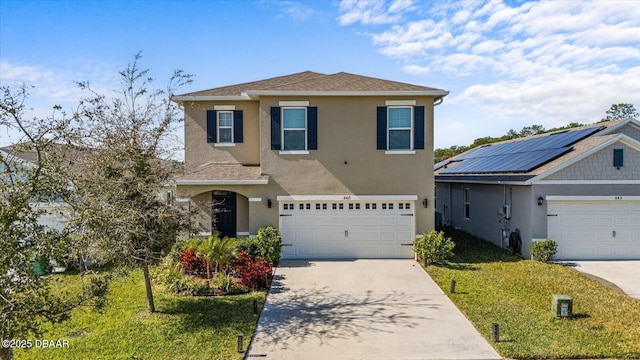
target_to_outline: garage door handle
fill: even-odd
[[[281,244],[282,247],[286,247],[293,246],[293,244]]]
[[[547,214],[548,217],[556,217],[559,215],[555,214]]]
[[[415,214],[402,214],[399,216],[412,216]]]
[[[403,246],[413,246],[413,244],[411,243],[404,243],[399,245]]]
[[[281,217],[288,216],[294,216],[291,214],[280,214]]]

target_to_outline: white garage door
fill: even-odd
[[[282,253],[284,259],[307,258],[413,258],[413,253],[411,245],[415,237],[414,216],[415,200],[369,200],[303,201],[283,200],[279,201],[280,215],[280,228],[284,245]]]
[[[549,200],[547,213],[548,227],[548,236],[558,242],[558,250],[557,259],[640,259],[640,199],[627,200],[623,198],[616,200],[612,196],[605,200]]]

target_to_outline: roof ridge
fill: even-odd
[[[321,78],[331,76],[326,74],[318,73],[311,71],[303,71],[305,72],[296,73],[294,74],[281,76],[281,77],[285,77],[299,75],[307,73],[312,74],[317,74],[318,76],[311,78],[298,80],[271,86],[264,89],[264,90],[277,88],[283,86],[307,82],[309,81],[316,80]],[[271,80],[273,79],[265,79],[265,81]],[[255,90],[253,89],[246,89],[249,90]]]

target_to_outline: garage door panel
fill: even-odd
[[[402,247],[402,243],[411,243],[414,237],[414,228],[413,209],[416,205],[406,201],[381,201],[356,201],[302,202],[302,208],[297,201],[287,201],[285,208],[283,201],[279,204],[281,216],[281,230],[284,243],[292,246],[283,248],[282,258],[413,258],[411,247]],[[406,213],[412,216],[401,216]]]
[[[640,259],[640,201],[634,200],[615,201],[611,200],[557,200],[559,201],[548,201],[547,236],[557,241],[558,249],[557,259]]]

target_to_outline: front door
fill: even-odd
[[[212,232],[217,231],[220,237],[236,237],[236,193],[228,191],[212,191]]]

